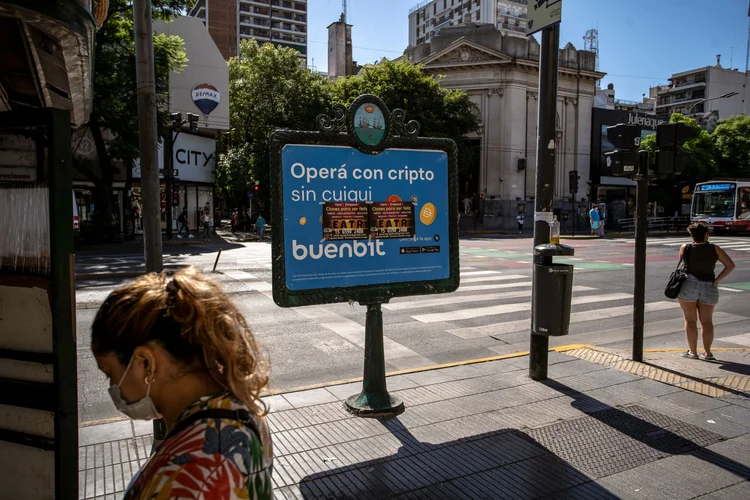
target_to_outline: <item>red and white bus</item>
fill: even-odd
[[[705,221],[714,233],[744,232],[750,234],[750,181],[731,180],[727,181],[722,180],[696,184],[692,199],[691,214],[691,222]]]

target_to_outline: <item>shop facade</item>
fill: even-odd
[[[208,209],[210,215],[214,213],[216,142],[215,138],[179,132],[174,134],[173,159],[174,178],[172,192],[171,214],[167,210],[167,186],[162,174],[160,179],[161,221],[163,232],[170,223],[173,231],[178,231],[177,220],[183,210],[187,210],[187,220],[191,231],[199,228],[200,215]],[[132,171],[132,188],[130,192],[130,199],[135,221],[134,228],[136,234],[142,234],[141,168],[138,161]],[[164,159],[162,143],[160,143],[159,154],[159,171],[164,172]]]

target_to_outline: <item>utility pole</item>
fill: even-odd
[[[143,206],[143,223],[145,264],[147,272],[161,272],[163,268],[161,227],[160,212],[161,214],[158,162],[157,107],[156,101],[151,0],[133,0],[136,62],[137,96],[141,174],[141,187]]]
[[[538,125],[535,200],[534,235],[534,247],[549,243],[550,229],[549,223],[553,222],[553,199],[555,184],[555,126],[558,80],[560,24],[557,23],[543,29],[541,39],[538,116]],[[532,333],[530,341],[530,377],[535,381],[547,379],[549,337]],[[535,264],[542,264],[542,257],[534,256]],[[536,278],[536,266],[534,266],[534,281]]]
[[[635,178],[637,184],[636,189],[636,209],[637,213],[634,258],[634,298],[632,356],[633,361],[643,362],[644,327],[645,317],[645,294],[647,237],[648,225],[648,179],[649,153],[646,149],[638,152],[638,173]]]

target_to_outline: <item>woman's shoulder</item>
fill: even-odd
[[[168,438],[157,451],[144,470],[143,477],[139,478],[140,490],[146,492],[153,488],[161,493],[168,480],[173,494],[178,497],[184,496],[176,489],[184,489],[195,485],[202,488],[201,477],[210,490],[230,488],[240,492],[254,491],[258,498],[265,498],[261,493],[266,490],[270,491],[272,456],[270,450],[270,433],[264,417],[253,416],[246,422],[221,415],[217,417],[213,410],[248,410],[244,404],[229,394],[192,405],[181,418],[192,416],[199,417],[188,426]]]

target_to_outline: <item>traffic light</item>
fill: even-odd
[[[658,150],[656,161],[656,173],[663,175],[677,175],[683,172],[685,165],[689,159],[690,155],[682,149],[685,143],[698,135],[698,131],[684,123],[669,123],[657,126],[656,139],[656,143]]]
[[[577,170],[573,170],[569,172],[569,192],[572,194],[576,194],[578,191],[578,185],[580,178]]]
[[[605,154],[607,166],[611,169],[613,176],[622,176],[635,175],[638,171],[638,151],[641,139],[641,128],[639,125],[625,124],[618,124],[618,125],[607,127],[607,138],[615,147],[614,151]]]
[[[260,190],[260,188],[258,184],[256,184],[253,189],[254,189],[255,194],[258,194]]]
[[[197,114],[191,113],[187,113],[187,118],[189,126],[189,131],[193,132],[197,131],[198,127],[199,116]]]

